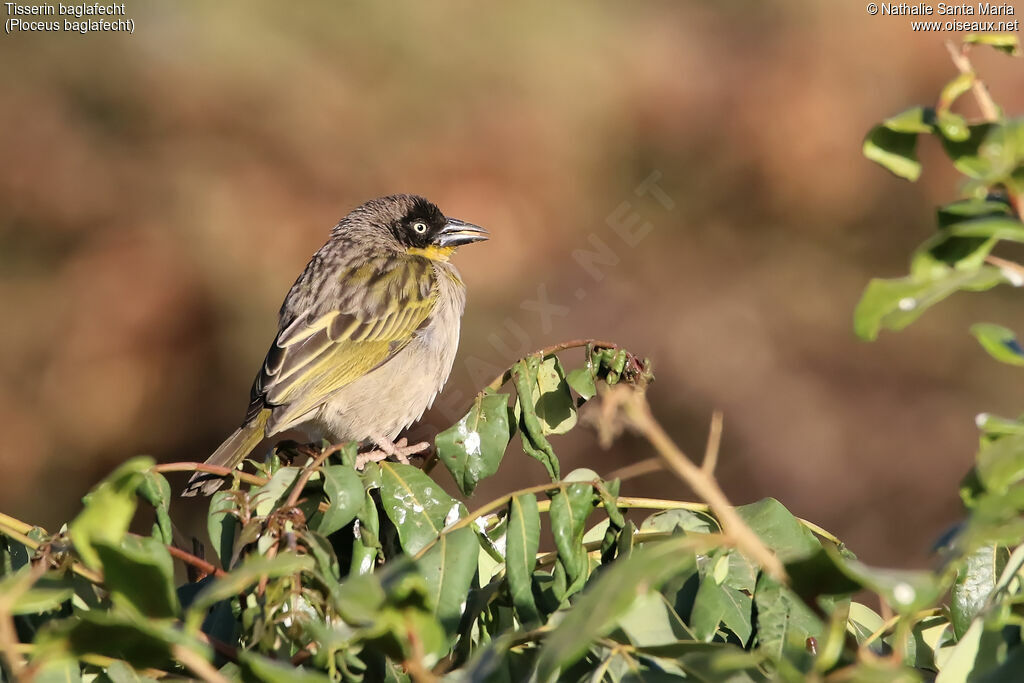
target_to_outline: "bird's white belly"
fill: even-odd
[[[447,291],[442,293],[430,323],[416,334],[406,347],[378,368],[348,385],[327,401],[305,431],[337,443],[383,437],[393,441],[402,430],[420,418],[447,381],[457,352],[463,303],[461,291]]]

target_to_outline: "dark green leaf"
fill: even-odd
[[[537,609],[532,592],[532,576],[536,563],[536,556],[539,547],[540,519],[536,498],[532,493],[520,496],[513,497],[510,503],[508,529],[506,535],[506,572],[509,590],[520,621],[525,625],[534,625],[540,621],[540,615]]]
[[[235,492],[221,490],[214,493],[210,501],[207,523],[207,527],[213,549],[221,560],[222,569],[229,570],[233,559],[234,546],[241,522],[235,514],[237,497]]]
[[[322,514],[315,528],[318,533],[327,536],[349,524],[356,516],[364,504],[364,491],[363,482],[353,468],[343,465],[332,465],[323,468],[321,472],[323,479],[323,488],[329,503],[329,509]]]
[[[752,608],[753,602],[750,596],[726,584],[719,584],[710,574],[700,583],[689,622],[697,639],[711,641],[716,636],[720,622],[736,635],[741,643],[746,644],[752,633]],[[720,559],[725,560],[727,568],[728,558],[724,556]]]
[[[444,535],[421,557],[415,561],[427,583],[432,604],[435,605],[435,613],[442,626],[450,636],[456,632],[477,567],[477,561],[480,550],[476,535],[472,529],[464,527]]]
[[[170,485],[162,474],[150,470],[145,472],[143,481],[138,490],[139,494],[153,506],[156,518],[156,523],[153,537],[165,544],[171,544],[173,540],[172,524],[169,515],[169,507],[171,495]]]
[[[244,650],[239,652],[239,661],[248,680],[255,680],[264,683],[328,683],[332,680],[325,674],[308,670],[283,663]]]
[[[595,579],[545,641],[537,665],[537,678],[545,682],[557,671],[573,664],[585,653],[593,640],[611,632],[619,618],[626,614],[639,598],[657,589],[672,576],[689,571],[693,566],[686,561],[687,555],[684,551],[690,541],[686,537],[648,544],[635,550],[629,557],[613,564]]]
[[[566,374],[566,380],[569,386],[584,399],[589,400],[597,393],[596,387],[592,373],[589,367],[585,367],[575,369]]]
[[[884,126],[877,126],[869,132],[864,141],[862,150],[865,157],[879,164],[897,176],[913,181],[917,180],[921,172],[921,165],[916,156],[917,134],[897,132]]]
[[[272,558],[254,555],[249,557],[236,568],[224,576],[217,579],[199,593],[189,607],[189,621],[193,624],[200,622],[205,611],[217,602],[236,596],[255,584],[264,576],[271,578],[312,570],[315,564],[312,556],[284,553]]]
[[[586,520],[593,508],[594,490],[592,484],[574,483],[566,486],[552,495],[549,513],[552,532],[560,563],[564,569],[569,582],[565,592],[567,596],[581,589],[586,580],[588,571],[588,561],[583,542]]]
[[[1008,556],[1006,549],[995,545],[982,546],[962,559],[958,569],[957,578],[951,590],[950,612],[956,638],[963,638],[971,622],[981,611],[994,588]]]
[[[499,467],[512,433],[512,427],[509,420],[508,394],[488,394],[477,396],[471,409],[459,422],[439,434],[435,440],[438,456],[452,475],[460,489],[466,495],[470,495],[480,481],[494,474]]]
[[[118,542],[94,541],[94,547],[101,560],[105,586],[110,590],[115,601],[126,602],[143,615],[152,618],[168,618],[176,616],[180,609],[174,585],[173,561],[166,547],[155,539],[147,537],[126,536]]]
[[[526,453],[543,463],[552,481],[559,481],[560,471],[558,460],[545,435],[545,427],[536,413],[533,397],[533,389],[537,384],[537,375],[540,365],[540,359],[533,356],[516,363],[512,368],[512,377],[517,390],[523,448]]]
[[[414,555],[434,540],[446,525],[459,519],[463,513],[463,506],[450,497],[431,478],[414,466],[384,462],[380,464],[382,475],[380,493],[384,510],[397,529],[402,546],[406,553]]]

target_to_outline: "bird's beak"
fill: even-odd
[[[448,219],[446,224],[437,235],[437,244],[442,247],[453,247],[489,239],[489,235],[487,231],[479,226],[456,219]]]

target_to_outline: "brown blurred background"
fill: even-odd
[[[928,564],[931,542],[960,514],[956,486],[976,450],[975,413],[1017,414],[1023,406],[1019,378],[987,358],[966,333],[969,323],[984,319],[1020,327],[1019,291],[956,296],[904,333],[865,345],[852,337],[851,312],[868,277],[903,275],[908,251],[932,231],[934,206],[956,197],[959,180],[931,140],[923,144],[924,178],[910,186],[861,158],[860,142],[871,124],[912,104],[930,103],[954,72],[938,34],[911,33],[908,17],[870,17],[861,3],[747,2],[556,3],[483,8],[472,2],[370,5],[188,2],[127,4],[136,33],[0,35],[0,313],[0,510],[52,528],[70,516],[87,489],[126,457],[147,452],[162,461],[204,459],[242,417],[253,375],[275,331],[275,313],[289,285],[339,217],[369,197],[396,192],[423,193],[449,214],[489,227],[494,239],[456,257],[470,292],[461,348],[449,389],[425,423],[436,430],[458,417],[467,396],[520,353],[571,337],[607,337],[653,359],[659,380],[652,391],[657,412],[687,452],[700,454],[712,408],[727,415],[719,478],[738,504],[770,495],[833,531],[867,561],[905,566]],[[554,441],[566,471],[584,465],[605,472],[651,454],[634,438],[601,452],[591,434],[581,429]],[[1024,112],[1024,62],[977,50],[974,61],[1007,111]],[[543,467],[519,454],[477,496],[543,481]],[[667,476],[653,475],[626,484],[632,495],[693,497]],[[575,250],[595,250],[595,239],[608,246],[617,263],[598,266],[599,280],[572,257]],[[631,247],[609,225],[635,214],[652,227]],[[531,303],[545,298],[557,307],[546,321]],[[199,515],[204,504],[181,501],[178,513]],[[664,195],[636,189],[654,179]]]

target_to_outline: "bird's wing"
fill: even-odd
[[[254,383],[246,423],[266,409],[273,410],[265,431],[269,434],[291,427],[321,405],[340,389],[389,360],[411,340],[416,332],[428,323],[438,295],[434,270],[424,258],[375,257],[361,264],[339,267],[308,308],[294,317],[277,336]]]

